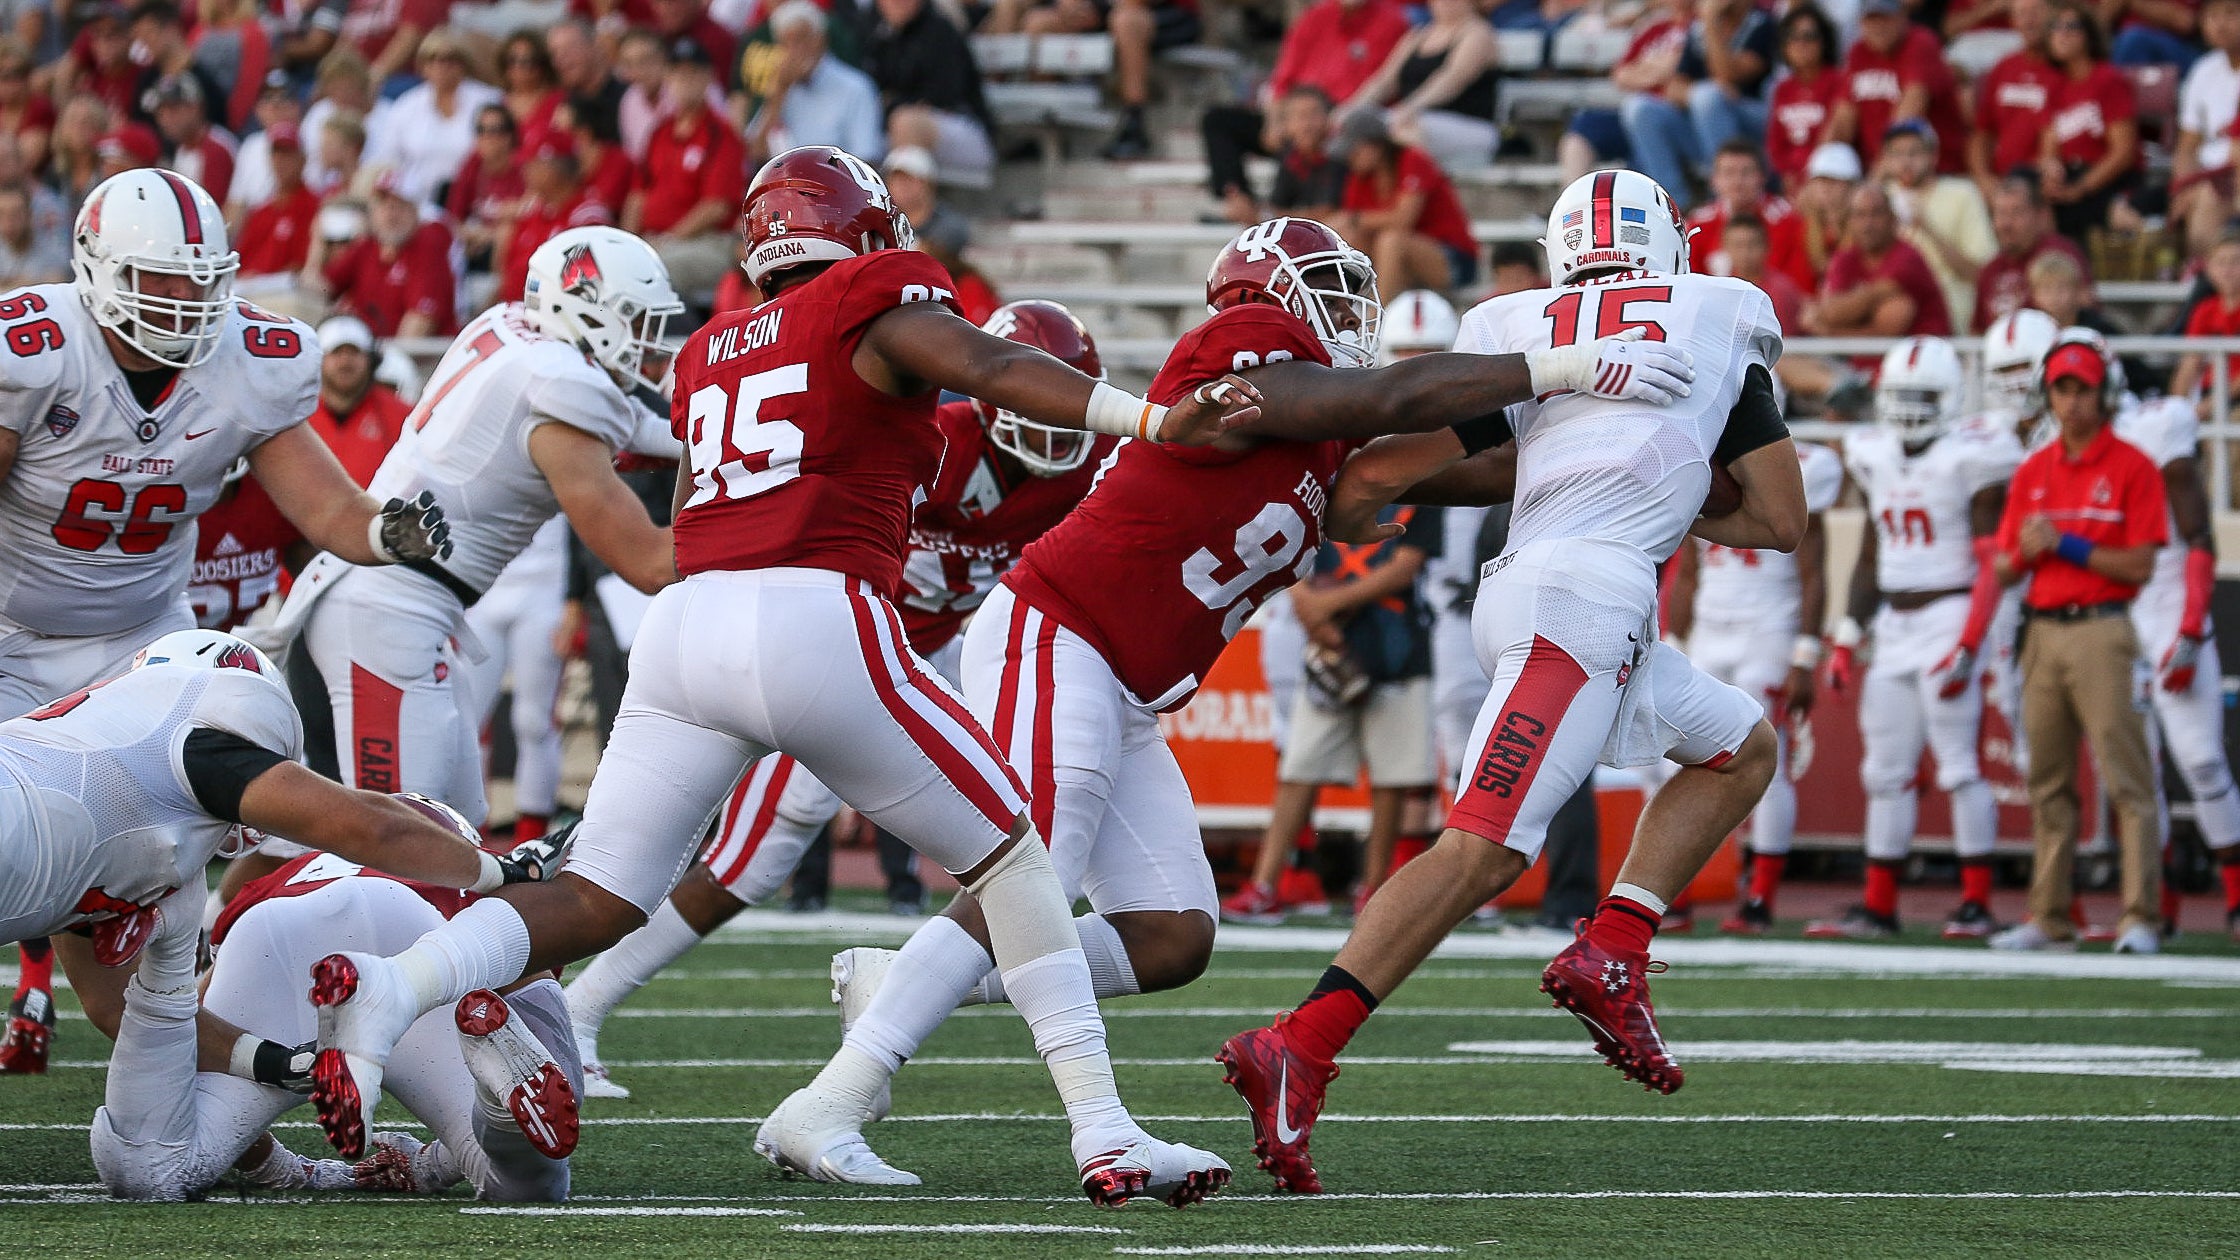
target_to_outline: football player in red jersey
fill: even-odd
[[[909,646],[953,684],[959,682],[960,630],[1024,548],[1058,522],[1088,492],[1113,439],[1045,425],[980,401],[943,403],[935,420],[948,442],[939,478],[913,519],[897,608]],[[722,808],[716,838],[645,925],[593,961],[568,987],[568,1003],[591,1097],[628,1097],[628,1090],[609,1079],[597,1053],[597,1034],[612,1010],[715,928],[778,890],[843,802],[790,756],[775,755],[754,765]],[[1063,305],[1030,299],[1001,307],[982,325],[987,332],[1040,349],[1090,376],[1103,377],[1101,358],[1087,329]]]
[[[1450,439],[1458,451],[1483,445],[1475,419],[1554,388],[1667,402],[1686,391],[1685,359],[1654,343],[1611,340],[1562,349],[1567,358],[1431,354],[1372,370],[1380,310],[1370,261],[1319,222],[1285,218],[1250,227],[1219,253],[1208,275],[1209,320],[1181,339],[1152,385],[1153,399],[1180,399],[1195,382],[1233,370],[1262,392],[1264,413],[1204,450],[1128,442],[1106,463],[1097,486],[1073,513],[1026,551],[965,633],[964,689],[972,710],[1027,778],[1034,819],[1068,892],[1092,905],[1076,926],[1100,998],[1179,987],[1203,972],[1213,945],[1217,900],[1187,783],[1159,731],[1158,714],[1185,704],[1227,644],[1263,602],[1312,571],[1329,489],[1348,456],[1377,433],[1465,426]],[[841,1099],[878,1100],[896,1069],[959,1003],[1019,998],[991,956],[987,919],[969,889],[898,952],[851,949],[834,962],[846,1040],[829,1068],[766,1123],[764,1137],[781,1137],[791,1107],[829,1115]]]
[[[1099,1205],[1152,1194],[1180,1207],[1222,1187],[1230,1170],[1216,1156],[1149,1138],[1118,1101],[1089,975],[1053,868],[1027,820],[1024,788],[962,703],[909,648],[897,613],[911,514],[937,476],[944,438],[934,419],[941,387],[1049,424],[1197,444],[1258,415],[1250,385],[1212,372],[1164,408],[1124,393],[1028,346],[988,334],[953,314],[948,273],[911,244],[910,228],[872,167],[836,149],[809,146],[776,156],[758,173],[744,201],[745,269],[767,300],[721,317],[692,336],[675,359],[673,422],[690,455],[680,473],[675,534],[680,582],[656,595],[636,640],[620,718],[590,793],[574,857],[550,896],[479,902],[399,955],[332,954],[314,967],[314,1003],[323,1008],[313,1094],[329,1138],[348,1156],[361,1151],[383,1064],[397,1039],[422,1012],[608,947],[646,921],[689,860],[704,824],[751,761],[781,750],[951,872],[982,899],[1007,982],[1066,1101],[1081,1187]],[[863,1145],[839,1112],[831,1122],[793,1110],[791,1129],[805,1138],[780,1156],[795,1171],[833,1179]]]

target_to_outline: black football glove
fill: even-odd
[[[424,490],[411,501],[391,497],[374,519],[369,529],[369,542],[373,551],[384,561],[392,564],[449,559],[453,550],[449,537],[450,530],[442,508],[436,502],[431,492]]]

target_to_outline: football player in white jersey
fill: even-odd
[[[372,480],[375,494],[431,494],[447,513],[456,549],[450,560],[384,570],[362,569],[333,553],[315,559],[295,585],[278,619],[283,635],[300,627],[303,642],[289,655],[289,679],[307,716],[311,764],[354,786],[419,792],[446,801],[479,825],[486,814],[476,720],[468,711],[448,646],[466,623],[463,615],[556,512],[565,511],[578,538],[616,573],[643,592],[675,581],[671,530],[654,525],[641,502],[615,472],[612,458],[647,422],[629,390],[656,390],[671,353],[662,343],[668,321],[683,310],[657,254],[639,238],[611,227],[584,227],[558,234],[531,255],[525,301],[492,307],[464,327],[436,368],[403,434]]]
[[[1823,514],[1839,496],[1845,478],[1841,458],[1828,447],[1798,442],[1808,517],[1803,537],[1793,554],[1771,549],[1736,550],[1696,538],[1679,549],[1669,603],[1669,631],[1698,668],[1758,698],[1776,735],[1777,769],[1761,803],[1751,814],[1749,884],[1745,898],[1720,929],[1734,935],[1761,935],[1771,926],[1775,897],[1796,830],[1797,796],[1789,771],[1789,723],[1810,717],[1825,608]]]
[[[2037,387],[2037,374],[2061,331],[2053,316],[2031,308],[2020,308],[1993,322],[1985,332],[1979,395],[1983,407],[1980,422],[2012,432],[2027,447],[2042,419],[2045,403]],[[2001,715],[2010,734],[2010,759],[2019,775],[2027,775],[2027,746],[2022,733],[2018,646],[2025,584],[2018,583],[2002,592],[1984,648],[1987,697]]]
[[[0,334],[9,352],[0,379],[0,719],[121,672],[138,649],[163,633],[196,625],[186,593],[195,549],[194,519],[219,500],[230,468],[244,458],[285,516],[309,539],[371,565],[433,555],[443,546],[441,516],[424,505],[384,504],[357,489],[306,421],[317,399],[319,353],[308,327],[236,300],[231,287],[238,263],[217,205],[199,186],[172,171],[145,169],[120,173],[89,192],[75,224],[72,283],[30,286],[0,296]],[[51,1020],[51,953],[36,943],[30,948],[0,1053],[0,1072],[43,1070]]]
[[[512,836],[518,842],[544,835],[556,806],[562,766],[562,730],[557,710],[564,662],[553,641],[563,619],[568,583],[568,526],[558,515],[544,525],[466,615],[468,628],[489,653],[482,661],[468,657],[460,662],[470,729],[478,732],[489,724],[510,669],[512,684],[511,725],[516,750],[513,781],[516,818]]]
[[[1579,179],[1554,204],[1545,241],[1557,287],[1492,298],[1465,315],[1456,348],[1481,353],[1530,351],[1635,329],[1693,352],[1693,392],[1661,408],[1556,392],[1507,410],[1516,439],[1515,506],[1507,550],[1486,568],[1472,629],[1491,684],[1446,829],[1433,849],[1398,870],[1370,899],[1346,944],[1307,1000],[1271,1026],[1233,1036],[1218,1055],[1252,1114],[1256,1152],[1282,1189],[1321,1188],[1306,1147],[1340,1051],[1358,1027],[1456,925],[1514,881],[1539,851],[1552,815],[1600,763],[1626,767],[1668,757],[1683,767],[1650,801],[1619,879],[1575,940],[1544,971],[1542,989],[1583,1021],[1605,1061],[1656,1091],[1679,1089],[1683,1073],[1658,1034],[1646,984],[1649,946],[1666,908],[1761,797],[1775,769],[1775,739],[1756,699],[1709,676],[1656,636],[1657,568],[1692,533],[1730,547],[1795,549],[1807,522],[1800,464],[1772,391],[1782,337],[1768,297],[1742,280],[1688,274],[1686,232],[1671,196],[1638,172],[1606,170]],[[1327,520],[1335,538],[1382,537],[1373,513],[1465,455],[1452,432],[1390,440],[1353,457],[1333,493]],[[1740,505],[1722,517],[1700,518],[1715,461],[1740,485]]]
[[[1807,936],[1881,940],[1897,934],[1897,876],[1914,839],[1918,806],[1917,769],[1925,744],[1937,762],[1937,784],[1950,797],[1955,849],[1961,863],[1962,901],[1943,927],[1946,938],[1986,937],[1995,927],[1989,909],[1997,805],[1978,758],[1984,648],[2001,596],[1989,561],[2007,485],[2024,452],[2004,423],[1959,422],[1965,385],[1956,351],[1941,338],[1912,337],[1893,347],[1883,358],[1876,393],[1876,427],[1847,442],[1847,464],[1866,497],[1869,518],[1851,580],[1847,614],[1832,637],[1828,684],[1839,691],[1854,685],[1857,652],[1871,632],[1874,650],[1859,690],[1859,718],[1864,754],[1860,777],[1867,797],[1865,851],[1868,864],[1863,901],[1839,919],[1808,925]]]

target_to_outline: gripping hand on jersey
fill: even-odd
[[[1689,384],[1695,378],[1692,355],[1682,348],[1645,340],[1645,330],[1631,327],[1611,337],[1582,344],[1530,351],[1525,356],[1536,397],[1568,389],[1607,399],[1645,402],[1658,407],[1668,406],[1690,393]]]
[[[369,523],[368,540],[371,550],[385,562],[392,564],[449,559],[453,549],[449,538],[450,530],[443,511],[430,492],[424,490],[411,501],[391,497]]]

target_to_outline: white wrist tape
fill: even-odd
[[[1800,634],[1794,640],[1790,664],[1794,668],[1809,670],[1816,668],[1822,659],[1824,645],[1816,635]]]
[[[238,1037],[230,1052],[228,1071],[230,1075],[248,1080],[255,1080],[255,1057],[263,1039],[253,1034],[245,1033]]]
[[[481,869],[476,881],[469,890],[481,894],[489,893],[503,886],[505,882],[505,872],[497,858],[486,851],[478,851]]]
[[[378,508],[369,520],[367,528],[367,539],[370,551],[384,563],[394,564],[399,562],[399,557],[385,542],[383,536],[384,515]]]
[[[1830,637],[1832,644],[1839,648],[1856,648],[1863,640],[1864,634],[1860,623],[1855,619],[1848,616],[1841,620]]]
[[[1168,409],[1101,381],[1094,387],[1086,408],[1085,425],[1090,431],[1103,434],[1157,441]]]
[[[1535,396],[1566,390],[1583,391],[1592,378],[1600,357],[1599,346],[1591,344],[1583,346],[1570,346],[1528,351],[1524,355],[1530,376],[1530,384]]]

